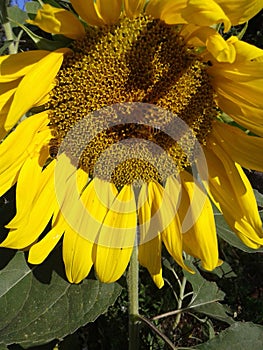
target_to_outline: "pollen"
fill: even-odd
[[[46,107],[49,111],[50,127],[53,133],[50,152],[52,157],[55,150],[74,126],[84,119],[94,134],[88,141],[83,134],[71,140],[69,146],[72,156],[78,157],[77,150],[81,146],[83,151],[79,159],[79,165],[92,177],[96,176],[112,182],[118,187],[135,182],[164,181],[166,177],[191,165],[195,157],[189,157],[189,153],[194,150],[192,137],[185,136],[183,147],[163,130],[171,124],[171,118],[178,118],[188,125],[197,141],[203,146],[212,127],[212,120],[217,114],[214,101],[214,92],[206,69],[208,65],[201,61],[197,52],[192,48],[187,46],[177,26],[170,26],[159,20],[142,15],[134,19],[122,17],[117,24],[108,26],[87,28],[85,38],[74,43],[72,54],[66,56],[62,67],[57,75],[54,88],[51,92],[49,101]],[[89,119],[89,115],[106,107],[121,104],[128,105],[135,102],[156,106],[171,113],[167,119],[167,113],[146,113],[143,121],[124,123],[117,112],[113,114],[114,125],[106,125],[102,131],[98,120],[93,118]],[[123,142],[131,139],[135,147]],[[129,118],[130,110],[127,106],[126,114]],[[166,153],[166,157],[160,152],[160,148]]]

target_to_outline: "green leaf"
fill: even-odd
[[[12,7],[8,7],[7,10],[8,16],[11,21],[13,26],[17,26],[16,23],[22,24],[25,23],[26,19],[28,19],[27,13],[22,10],[17,6],[10,6]]]
[[[263,252],[263,248],[257,249],[253,249],[246,246],[235,234],[229,227],[224,218],[222,214],[218,212],[217,212],[213,215],[215,215],[215,219],[217,230],[218,235],[224,240],[231,245],[245,252],[252,253]]]
[[[1,281],[0,288],[0,346],[16,343],[24,347],[34,346],[46,343],[56,338],[60,339],[73,332],[80,327],[95,320],[100,314],[105,313],[108,307],[113,304],[121,291],[121,287],[116,283],[108,284],[104,284],[95,279],[84,280],[80,285],[74,285],[69,283],[60,275],[63,275],[63,267],[58,268],[60,260],[53,254],[46,263],[38,267],[32,268],[27,266],[23,252],[18,252],[15,256],[0,272],[0,277]]]
[[[40,3],[39,3],[35,1],[28,1],[30,2],[26,2],[25,6],[26,12],[32,14],[36,15],[38,10],[42,7],[41,6]]]
[[[210,273],[214,274],[220,278],[230,278],[235,277],[237,276],[228,263],[224,261],[222,265],[219,266],[212,271]]]
[[[218,302],[224,299],[225,293],[219,289],[216,283],[208,281],[204,278],[201,275],[195,267],[190,263],[192,268],[194,269],[196,273],[192,274],[186,271],[184,271],[185,276],[192,286],[193,290],[193,296],[188,308],[194,309],[194,310],[214,318],[230,324],[234,322],[231,317],[226,314],[226,308]]]
[[[258,191],[259,190],[254,189],[253,192],[254,190],[255,197],[257,201],[258,206],[263,207],[263,194]]]
[[[239,350],[243,349],[250,350],[263,350],[263,326],[258,325],[248,322],[244,323],[240,322],[236,322],[228,328],[220,333],[219,335],[212,339],[207,342],[195,347],[196,349],[205,350],[225,350],[229,349],[234,350]]]
[[[0,350],[8,350],[8,348],[2,343],[0,343]]]

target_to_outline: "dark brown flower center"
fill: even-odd
[[[171,121],[165,113],[145,113],[140,124],[134,122],[124,123],[116,114],[114,126],[110,125],[101,131],[93,117],[89,120],[89,114],[105,107],[123,103],[143,103],[156,106],[165,111],[169,111],[173,118],[179,118],[187,124],[200,144],[205,144],[207,136],[211,129],[211,122],[215,115],[214,94],[206,68],[206,64],[202,62],[193,48],[187,47],[176,26],[169,26],[161,21],[144,16],[132,20],[124,17],[115,25],[98,28],[89,27],[85,39],[75,42],[73,54],[66,57],[63,65],[56,78],[56,85],[52,91],[48,105],[50,122],[54,135],[50,149],[58,147],[72,127],[85,118],[95,136],[87,142],[83,136],[75,138],[70,145],[73,156],[80,156],[76,153],[80,143],[84,150],[80,158],[79,164],[91,177],[96,176],[114,182],[118,187],[141,179],[142,181],[161,180],[159,169],[164,169],[168,176],[174,171],[174,167],[169,167],[163,157],[150,150],[149,141],[165,151],[176,164],[178,171],[190,165],[192,160],[179,143],[164,131]],[[128,152],[111,146],[126,139],[141,139],[148,140],[148,146],[142,142],[125,158],[123,152]],[[106,160],[94,169],[99,159],[108,148],[108,161]],[[184,142],[189,144],[189,150],[194,147],[192,137],[185,136]],[[110,164],[116,157],[120,160],[113,172]]]

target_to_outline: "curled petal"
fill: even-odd
[[[236,58],[236,52],[234,44],[239,38],[233,37],[229,40],[225,41],[223,37],[216,31],[212,28],[208,27],[200,27],[199,29],[195,30],[192,34],[188,36],[187,41],[190,43],[197,43],[197,39],[206,47],[208,51],[213,57],[216,61],[220,62],[224,62],[233,63]]]
[[[182,16],[188,23],[192,23],[201,26],[209,26],[220,23],[224,23],[225,32],[229,31],[231,27],[231,23],[229,19],[225,13],[222,9],[217,3],[216,1],[212,0],[189,0],[186,7],[182,11]]]
[[[85,32],[84,28],[80,22],[74,14],[64,9],[60,8],[54,7],[48,4],[44,4],[42,9],[39,10],[34,20],[27,20],[28,23],[37,26],[43,30],[49,33],[56,34],[60,34],[64,35],[69,38],[74,39],[79,39],[84,38]]]

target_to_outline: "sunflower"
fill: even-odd
[[[88,275],[93,265],[99,279],[107,283],[117,281],[125,271],[130,259],[134,245],[138,243],[138,258],[141,265],[147,268],[157,286],[163,286],[161,256],[162,244],[182,268],[192,271],[184,261],[184,252],[200,259],[204,269],[212,270],[220,264],[212,203],[221,211],[230,227],[247,246],[257,249],[263,244],[262,225],[253,191],[242,167],[263,171],[263,77],[263,51],[233,36],[225,40],[214,28],[220,25],[226,33],[232,26],[244,23],[262,9],[262,1],[196,0],[111,0],[71,0],[71,6],[66,9],[44,4],[34,19],[27,22],[53,35],[58,34],[71,39],[69,46],[52,51],[38,50],[0,57],[1,109],[1,176],[0,195],[16,184],[16,215],[8,224],[9,232],[0,246],[16,249],[27,249],[29,263],[41,264],[62,239],[64,265],[68,280],[77,284]],[[225,124],[222,119],[222,112],[230,117],[233,123]],[[27,118],[21,121],[21,117],[26,114]]]

